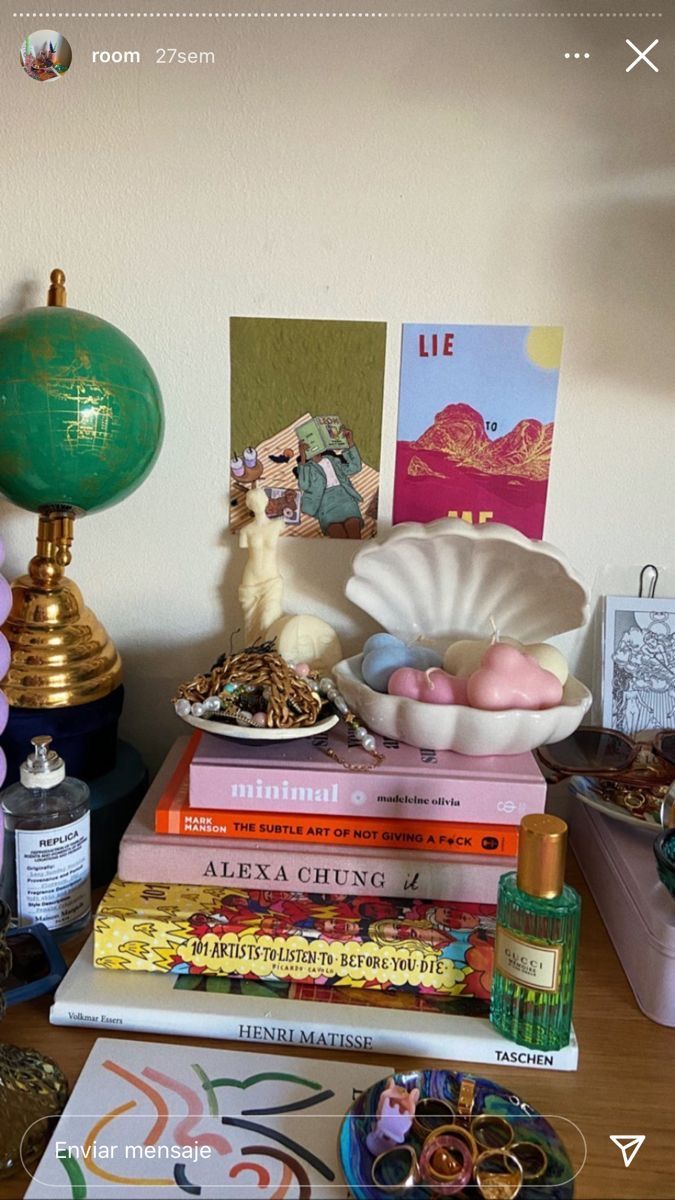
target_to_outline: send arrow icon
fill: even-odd
[[[646,1135],[609,1135],[611,1140],[621,1151],[625,1167],[629,1167],[646,1139]]]

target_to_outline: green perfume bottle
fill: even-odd
[[[570,1039],[576,958],[579,934],[581,901],[578,892],[564,883],[567,826],[563,820],[549,814],[531,814],[521,820],[517,871],[504,874],[499,881],[494,973],[491,996],[490,1021],[503,1036],[521,1045],[542,1050],[557,1050],[566,1046]]]

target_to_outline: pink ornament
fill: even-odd
[[[267,720],[266,713],[262,711],[258,711],[251,716],[252,724],[257,727],[263,727],[267,725]]]
[[[493,644],[483,656],[481,666],[466,681],[468,702],[472,707],[493,711],[499,711],[518,708],[534,710],[551,708],[561,703],[564,687],[555,675],[539,666],[535,659],[513,646],[503,642]]]
[[[450,704],[467,705],[467,680],[449,675],[440,668],[434,667],[424,671],[409,667],[400,667],[389,678],[388,693],[432,704]]]
[[[309,676],[310,672],[310,666],[305,662],[300,662],[293,667],[297,675],[303,678]]]

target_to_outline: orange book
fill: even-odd
[[[517,853],[518,827],[493,824],[472,824],[464,822],[447,822],[326,815],[317,818],[310,814],[228,811],[193,808],[188,805],[188,776],[185,768],[193,745],[189,747],[155,812],[155,831],[161,834],[177,834],[189,837],[219,837],[230,840],[252,840],[368,847],[391,850],[411,848],[449,854],[514,857]]]

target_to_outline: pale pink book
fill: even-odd
[[[516,825],[527,814],[544,812],[547,787],[532,753],[500,757],[474,757],[413,747],[391,739],[376,739],[384,760],[367,772],[350,770],[342,763],[368,765],[368,760],[356,740],[350,745],[338,726],[326,734],[287,742],[247,743],[204,733],[189,767],[189,803],[191,807],[243,812],[247,810],[322,815],[470,822],[481,824]],[[325,749],[331,749],[341,762],[328,755]]]
[[[166,882],[213,885],[221,882],[244,888],[268,888],[281,891],[397,897],[410,895],[445,902],[496,903],[498,881],[503,872],[514,869],[515,861],[508,858],[493,859],[474,856],[449,856],[425,852],[410,853],[399,849],[389,855],[371,848],[346,849],[339,846],[243,841],[230,842],[222,838],[188,838],[178,835],[157,834],[154,830],[154,811],[186,749],[189,738],[178,739],[122,839],[117,873],[121,879],[133,882]]]

